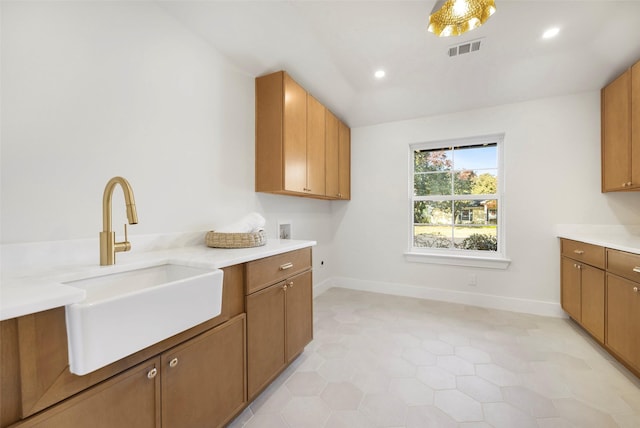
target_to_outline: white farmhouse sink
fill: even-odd
[[[86,290],[86,300],[66,306],[66,316],[70,369],[73,374],[84,375],[219,315],[221,311],[223,271],[219,270],[203,269],[168,263],[155,266],[68,282],[64,284]]]

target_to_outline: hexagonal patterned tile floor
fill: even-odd
[[[640,381],[600,348],[592,339],[571,321],[460,305],[334,288],[314,299],[315,337],[299,358],[241,414],[231,423],[231,427],[282,428],[439,427],[549,428],[553,427],[598,428],[615,427],[640,428]]]

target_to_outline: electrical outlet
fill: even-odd
[[[468,278],[468,285],[471,286],[477,286],[477,275],[475,274],[470,274]]]
[[[278,222],[278,235],[279,239],[292,239],[292,222],[290,221],[280,221],[282,222]]]

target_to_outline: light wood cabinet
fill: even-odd
[[[16,425],[18,427],[61,428],[85,427],[100,428],[127,427],[153,428],[160,427],[160,392],[159,359],[157,358],[149,362],[128,370],[70,399]]]
[[[567,239],[561,239],[561,305],[565,312],[593,336],[608,351],[640,378],[640,255]]]
[[[162,376],[162,428],[180,428],[221,427],[243,408],[246,402],[245,375],[245,316],[243,314],[163,354],[161,358]]]
[[[346,126],[342,123],[343,148],[332,146],[340,140],[339,131],[327,128],[327,122],[337,118],[284,71],[256,78],[256,177],[255,188],[257,192],[263,192],[328,199],[347,199],[337,194],[350,194],[349,190],[336,189],[328,190],[326,186],[334,186],[333,175],[327,179],[327,174],[333,174],[334,169],[350,171],[350,149],[346,148],[346,138],[350,135]],[[336,186],[345,186],[351,176],[343,171],[341,181]],[[332,150],[337,150],[335,157]],[[338,165],[338,158],[343,163]]]
[[[634,368],[636,372],[640,371],[640,294],[638,290],[640,283],[630,281],[612,274],[607,274],[607,336],[606,343],[609,348],[629,365]]]
[[[602,192],[636,190],[640,190],[640,62],[638,62],[608,85],[601,90],[602,137]]]
[[[620,359],[638,373],[640,372],[640,255],[611,249],[607,249],[607,333],[606,344]]]
[[[561,276],[561,306],[575,321],[579,323],[597,339],[600,343],[604,343],[605,337],[605,284],[604,261],[605,251],[603,247],[562,239]]]
[[[247,386],[249,401],[262,390],[294,359],[303,351],[305,345],[311,341],[313,336],[311,252],[308,248],[247,263],[247,295],[246,299],[247,321]]]
[[[346,200],[350,199],[350,129],[327,109],[326,120],[326,193],[327,197]]]

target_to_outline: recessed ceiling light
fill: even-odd
[[[375,78],[380,79],[382,79],[386,74],[384,70],[377,70],[374,74]]]
[[[558,27],[555,27],[548,29],[544,32],[542,37],[545,39],[549,39],[554,37],[557,36],[560,30]]]

